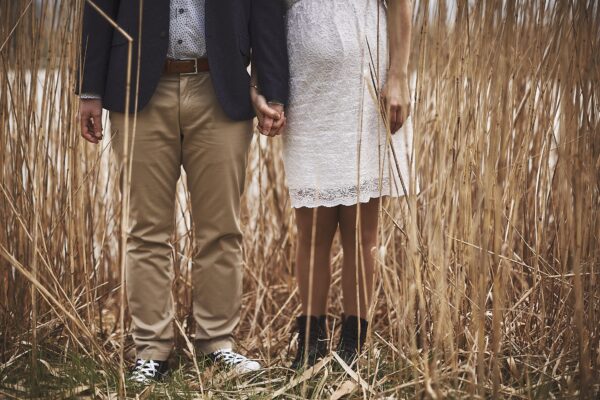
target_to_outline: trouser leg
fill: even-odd
[[[132,162],[130,197],[130,209],[126,255],[126,284],[128,304],[133,323],[132,332],[138,358],[161,360],[167,359],[173,347],[174,333],[172,323],[174,313],[171,287],[173,278],[172,263],[172,248],[169,242],[174,226],[175,189],[180,174],[181,156],[181,142],[178,116],[179,100],[179,80],[173,77],[163,77],[160,82],[149,104],[137,115],[136,132],[130,147]],[[112,145],[123,179],[124,165],[123,144],[125,135],[124,128],[124,114],[111,112],[110,117],[114,134]],[[129,127],[133,127],[133,114],[131,114]]]
[[[239,322],[242,290],[242,237],[239,218],[240,200],[244,187],[247,153],[252,137],[252,124],[250,120],[241,122],[233,121],[226,116],[216,98],[209,72],[182,78],[181,84],[182,96],[181,113],[183,165],[187,175],[192,204],[192,214],[197,245],[193,263],[193,297],[194,317],[197,325],[196,336],[199,350],[207,354],[219,349],[233,346],[232,332]]]

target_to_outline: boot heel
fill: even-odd
[[[347,365],[351,366],[356,360],[363,349],[366,337],[366,333],[368,328],[368,322],[364,319],[353,316],[347,316],[342,315],[342,325],[340,339],[336,350],[338,354]]]
[[[298,334],[296,355],[289,369],[299,370],[303,369],[305,365],[309,367],[313,366],[318,360],[326,355],[327,351],[328,337],[327,333],[326,320],[325,316],[315,317],[317,316],[299,316],[296,321],[297,330]],[[308,341],[308,349],[305,347]],[[310,320],[310,328],[308,326]]]

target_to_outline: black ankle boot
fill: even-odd
[[[318,359],[324,357],[327,353],[327,347],[328,339],[326,323],[326,316],[317,317],[313,316],[308,317],[303,315],[297,318],[297,330],[298,334],[297,343],[297,353],[290,367],[292,369],[299,370],[303,368],[306,362],[306,367],[310,367],[314,365]],[[308,350],[305,348],[308,333]],[[308,326],[310,318],[310,328]],[[306,331],[308,327],[310,332]],[[305,360],[305,355],[307,356]]]
[[[342,316],[342,325],[340,339],[337,348],[337,352],[338,354],[346,364],[350,366],[356,359],[362,350],[366,338],[366,334],[368,326],[368,322],[364,319],[353,316]]]

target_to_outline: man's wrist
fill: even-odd
[[[101,98],[101,96],[97,94],[93,93],[81,93],[79,96],[80,100],[100,100]]]
[[[269,100],[267,103],[271,105],[276,105],[280,106],[285,107],[285,104],[282,102],[276,99],[272,99],[274,100]]]

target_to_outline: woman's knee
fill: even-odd
[[[342,241],[343,246],[346,251],[358,248],[360,246],[361,250],[370,252],[372,248],[376,247],[377,244],[378,234],[377,226],[361,226],[358,232],[355,228],[343,230],[341,231]]]
[[[363,251],[367,250],[370,252],[377,245],[378,233],[377,226],[373,227],[370,227],[361,231],[361,244]]]
[[[318,208],[309,210],[297,210],[296,217],[298,232],[298,242],[301,247],[306,248],[315,247],[319,248],[331,246],[332,241],[338,226],[337,214],[335,210]]]
[[[298,243],[301,248],[308,249],[314,247],[318,249],[326,248],[331,246],[335,233],[335,229],[331,229],[331,227],[325,231],[319,231],[319,229],[315,232],[311,229],[298,229]]]

